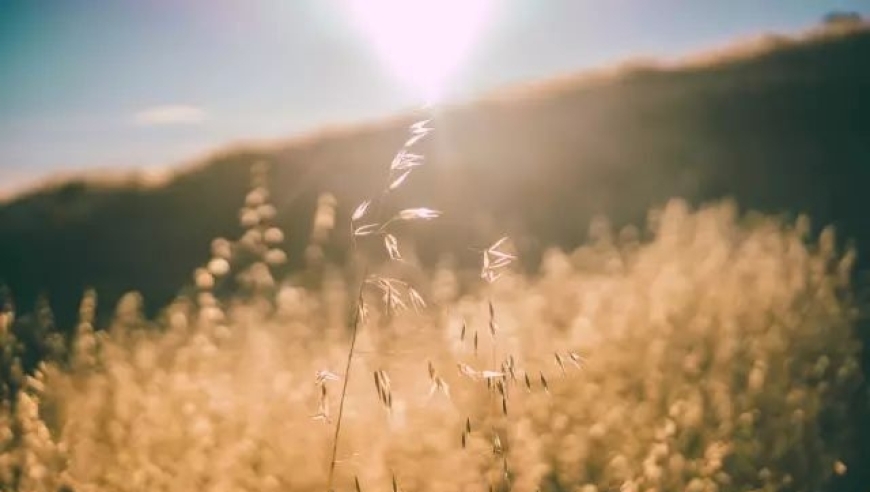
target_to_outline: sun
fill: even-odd
[[[343,0],[354,23],[370,41],[377,53],[396,77],[428,102],[433,102],[441,95],[449,78],[465,60],[478,36],[492,16],[493,0]]]

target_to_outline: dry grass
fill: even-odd
[[[426,160],[412,148],[431,131],[425,120],[411,125],[409,138],[392,161],[381,193],[354,209],[349,231],[354,247],[375,239],[384,262],[369,260],[349,274],[324,264],[323,249],[336,223],[334,196],[321,195],[306,256],[309,274],[322,280],[320,288],[304,288],[276,276],[288,259],[265,184],[266,167],[258,167],[239,219],[247,230],[238,241],[214,240],[211,260],[194,272],[194,292],[167,308],[160,320],[145,320],[138,295],[126,295],[109,330],[94,331],[95,293],[83,299],[79,326],[72,338],[26,334],[47,359],[27,372],[11,306],[0,313],[0,358],[3,380],[0,410],[0,491],[126,491],[417,490],[421,491],[498,490],[659,491],[818,490],[834,475],[849,474],[850,403],[861,379],[849,281],[855,254],[837,252],[831,230],[810,242],[805,218],[791,224],[766,216],[737,217],[735,205],[723,202],[694,212],[679,200],[649,214],[649,236],[629,227],[615,234],[603,220],[590,225],[590,244],[570,253],[550,251],[538,276],[519,276],[506,268],[517,259],[506,237],[481,250],[479,280],[445,267],[434,272],[427,286],[391,275],[416,267],[394,224],[437,219],[441,212],[417,205],[384,217],[384,203]],[[739,59],[773,48],[768,43],[716,56]],[[36,329],[50,332],[51,315],[43,311]],[[235,297],[220,298],[228,282]]]
[[[847,297],[851,255],[837,255],[829,232],[808,244],[805,221],[789,225],[769,217],[736,218],[735,207],[724,203],[693,212],[677,200],[649,220],[655,239],[642,241],[632,228],[613,235],[604,224],[592,224],[593,242],[571,253],[551,252],[537,278],[507,274],[485,289],[463,284],[461,273],[442,268],[421,291],[429,293],[430,307],[418,314],[411,309],[388,319],[378,303],[369,303],[369,322],[361,326],[352,365],[336,472],[336,490],[352,490],[356,476],[363,491],[389,489],[394,476],[401,490],[487,490],[507,465],[513,490],[814,490],[834,472],[849,474],[845,451],[847,405],[860,375],[851,328],[854,314]],[[354,300],[341,274],[327,270],[323,288],[314,292],[289,285],[225,305],[179,301],[155,324],[141,319],[136,296],[126,298],[110,331],[95,334],[88,321],[94,299],[85,299],[82,322],[68,358],[44,364],[35,376],[26,378],[14,406],[7,402],[0,413],[0,489],[55,492],[65,485],[77,491],[322,490],[326,480],[333,426],[315,418],[322,397],[316,373],[327,370],[340,378],[347,348],[346,319]],[[484,371],[502,371],[491,362],[490,299],[496,307],[499,360],[513,354],[517,383],[507,378],[508,416],[486,387]],[[340,382],[326,376],[326,408],[335,413]],[[389,377],[390,406],[371,379],[376,370]],[[580,371],[569,361],[572,352],[587,357]],[[474,379],[459,373],[460,362],[478,372]],[[11,353],[11,334],[4,332],[6,356]]]

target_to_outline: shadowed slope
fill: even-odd
[[[400,191],[415,203],[445,210],[446,219],[418,235],[423,257],[457,248],[455,244],[483,244],[504,231],[514,236],[529,267],[534,267],[545,245],[575,246],[585,237],[590,217],[604,213],[617,224],[641,223],[648,209],[678,195],[696,203],[731,195],[741,207],[777,213],[808,213],[817,225],[836,224],[842,236],[855,239],[864,252],[870,244],[870,225],[864,197],[870,176],[870,31],[860,30],[846,35],[813,39],[740,58],[667,69],[635,68],[614,76],[561,82],[551,87],[531,89],[442,110],[433,122],[437,134],[423,147],[430,164]],[[41,291],[48,294],[62,321],[72,317],[84,286],[95,286],[107,308],[126,290],[140,289],[152,308],[165,304],[189,278],[191,270],[206,259],[211,238],[238,234],[237,211],[248,185],[249,165],[262,158],[273,162],[270,187],[278,210],[278,223],[287,233],[291,267],[300,266],[317,195],[325,191],[337,195],[341,218],[375,186],[405,133],[406,118],[294,141],[277,150],[227,152],[156,187],[95,187],[75,182],[19,198],[0,208],[0,279],[8,283],[25,311]],[[329,256],[340,260],[347,239],[336,236]]]

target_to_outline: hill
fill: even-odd
[[[870,176],[870,30],[859,29],[833,36],[817,36],[798,42],[782,42],[738,56],[724,56],[673,66],[636,66],[598,77],[580,76],[503,93],[476,102],[439,109],[432,123],[437,133],[423,146],[429,165],[405,185],[399,199],[444,210],[446,218],[420,235],[422,257],[432,259],[436,253],[454,251],[462,258],[465,246],[483,244],[504,231],[515,237],[528,268],[534,268],[545,246],[574,247],[584,239],[591,217],[602,213],[618,225],[643,222],[649,209],[677,196],[696,204],[731,196],[744,209],[787,214],[808,213],[816,225],[835,224],[841,237],[855,240],[863,253],[870,253],[870,223],[865,195]],[[277,222],[286,231],[290,268],[301,266],[317,197],[325,191],[336,196],[341,218],[379,183],[414,114],[389,121],[310,136],[267,149],[237,149],[220,154],[157,185],[128,184],[96,186],[86,181],[72,181],[18,197],[0,207],[0,279],[11,287],[22,310],[29,310],[40,293],[47,294],[61,320],[73,319],[82,291],[91,285],[100,293],[102,307],[111,307],[123,292],[140,290],[152,309],[167,303],[190,278],[191,271],[207,259],[211,239],[239,235],[237,213],[248,188],[250,165],[263,159],[271,163],[269,187],[278,211]],[[337,234],[327,253],[339,262],[347,239]]]

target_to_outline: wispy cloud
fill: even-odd
[[[146,126],[161,125],[184,125],[199,124],[205,121],[207,115],[204,109],[191,105],[178,105],[162,105],[145,108],[135,113],[134,120],[137,124]]]

